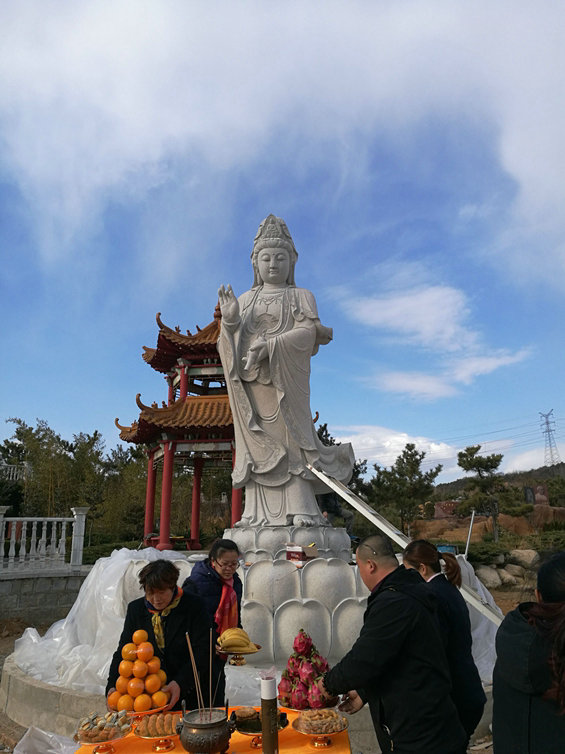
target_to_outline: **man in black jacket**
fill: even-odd
[[[465,754],[467,737],[459,721],[451,696],[451,681],[446,657],[435,614],[435,599],[417,571],[399,566],[390,541],[378,533],[363,540],[356,550],[357,563],[362,580],[371,591],[360,634],[352,648],[340,662],[324,676],[324,684],[330,695],[347,694],[339,709],[352,715],[368,701],[375,730],[382,751],[398,754]]]

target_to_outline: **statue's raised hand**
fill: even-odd
[[[227,324],[236,324],[239,320],[239,304],[230,284],[225,289],[223,285],[218,289],[218,297],[223,321]]]

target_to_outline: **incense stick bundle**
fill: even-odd
[[[209,697],[210,703],[209,707],[210,711],[210,718],[211,720],[212,700],[212,663],[213,645],[213,641],[212,628],[210,628],[210,645],[209,668]]]
[[[204,703],[200,681],[195,660],[188,632],[185,633],[186,638],[192,665],[196,691],[198,707],[201,713],[204,709]]]

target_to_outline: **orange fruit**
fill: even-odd
[[[133,633],[132,637],[132,641],[137,645],[148,641],[148,632],[142,629],[138,629]]]
[[[117,679],[115,685],[116,690],[121,694],[126,694],[129,681],[129,678],[120,675]]]
[[[152,699],[147,693],[143,693],[135,698],[134,703],[134,711],[139,712],[143,712],[151,709],[152,705]]]
[[[119,665],[118,672],[119,670],[119,675],[123,676],[127,678],[132,676],[133,672],[134,662],[127,660],[122,660]]]
[[[145,677],[148,672],[148,668],[146,663],[140,660],[136,660],[133,664],[132,671],[133,675],[137,678],[141,679]]]
[[[145,687],[143,679],[134,677],[135,678],[130,679],[127,686],[127,693],[134,699],[145,691]]]
[[[125,695],[121,695],[118,701],[117,706],[118,711],[124,710],[128,711],[132,711],[134,706],[134,701],[132,697],[127,694],[123,694]]]
[[[122,651],[121,653],[124,660],[134,661],[137,657],[137,646],[132,643],[127,643],[122,647]]]
[[[142,661],[145,662],[149,661],[154,655],[154,650],[153,645],[149,642],[141,642],[137,647],[137,658]]]
[[[118,710],[118,702],[122,694],[117,690],[110,693],[107,698],[107,703],[109,707],[113,710]]]
[[[168,702],[169,697],[167,693],[161,690],[160,690],[152,694],[151,698],[153,707],[157,708],[165,706]]]
[[[146,675],[145,682],[145,689],[150,695],[160,690],[161,686],[161,678],[157,673]]]
[[[161,662],[159,657],[155,656],[148,661],[147,660],[148,669],[148,673],[153,674],[157,673],[161,666]]]
[[[164,670],[160,668],[157,672],[161,680],[161,685],[165,685],[167,681],[167,676]]]

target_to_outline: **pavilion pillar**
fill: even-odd
[[[171,377],[167,376],[168,390],[168,405],[172,405],[174,402],[174,379]]]
[[[200,511],[201,487],[203,460],[201,457],[195,457],[194,462],[194,470],[192,494],[191,528],[190,535],[190,549],[201,549],[201,545],[199,541]]]
[[[186,398],[188,393],[188,371],[186,365],[180,365],[180,398]]]
[[[154,461],[154,456],[155,450],[149,451],[148,464],[147,480],[146,495],[145,515],[144,530],[144,541],[147,545],[147,538],[154,530],[154,515],[155,501],[156,479],[156,473]]]
[[[243,488],[237,489],[232,486],[231,503],[231,525],[232,527],[241,520],[242,514],[242,508]],[[235,445],[232,448],[232,470],[235,465]]]
[[[164,457],[162,483],[159,542],[156,549],[163,550],[173,549],[170,539],[170,512],[172,492],[172,487],[174,460],[175,446],[175,442],[166,442],[164,446]]]

